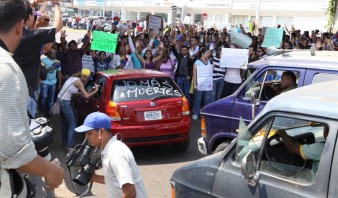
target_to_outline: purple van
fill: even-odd
[[[237,130],[239,126],[239,121],[242,117],[248,125],[254,118],[264,107],[270,99],[279,94],[276,88],[280,87],[281,78],[282,74],[287,71],[291,71],[295,74],[297,83],[296,87],[300,87],[311,84],[327,81],[338,80],[338,52],[328,51],[317,51],[315,56],[311,56],[310,51],[295,51],[281,55],[272,56],[265,59],[248,64],[248,68],[256,70],[238,89],[234,94],[225,98],[221,99],[206,106],[201,111],[201,138],[198,139],[198,149],[203,154],[210,154],[224,150],[237,135]]]

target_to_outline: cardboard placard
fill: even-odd
[[[92,57],[93,56],[87,55],[83,55],[82,58],[82,68],[86,68],[90,70],[92,72],[94,72],[94,63]]]
[[[147,15],[146,22],[147,20],[147,31],[149,32],[150,30],[159,29],[157,30],[162,30],[163,28],[163,20],[161,16],[151,15]]]
[[[189,16],[185,16],[184,19],[183,24],[190,24],[191,22],[191,17]]]
[[[240,49],[226,48],[222,48],[222,52],[220,64],[220,67],[224,68],[228,68],[245,69],[247,68],[248,61],[249,55],[249,50],[247,49]]]
[[[197,66],[197,90],[200,91],[211,91],[213,87],[213,69],[212,65],[208,65],[204,66]]]
[[[283,33],[283,29],[281,28],[267,28],[264,38],[263,42],[262,47],[271,47],[273,46],[277,48],[280,48],[280,45],[282,41]]]
[[[118,34],[106,33],[107,32],[97,31],[93,31],[93,40],[91,46],[91,50],[95,50],[99,51],[110,52],[115,53],[116,47],[118,40]]]

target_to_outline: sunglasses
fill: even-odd
[[[49,52],[52,54],[56,54],[56,52],[54,50],[53,52]]]

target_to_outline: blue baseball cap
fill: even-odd
[[[107,129],[111,129],[111,123],[112,119],[107,115],[103,113],[99,112],[95,112],[90,114],[86,117],[86,118],[83,124],[84,125],[78,126],[80,127],[75,128],[75,131],[79,133],[86,132],[94,129],[98,129],[102,128]]]

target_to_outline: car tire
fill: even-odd
[[[187,140],[180,142],[178,142],[172,143],[172,147],[174,151],[177,151],[182,152],[187,150],[189,146],[190,142],[190,138],[187,139]]]
[[[230,145],[230,141],[228,140],[224,142],[223,142],[217,146],[214,152],[215,153],[216,153],[220,152],[224,150]]]

